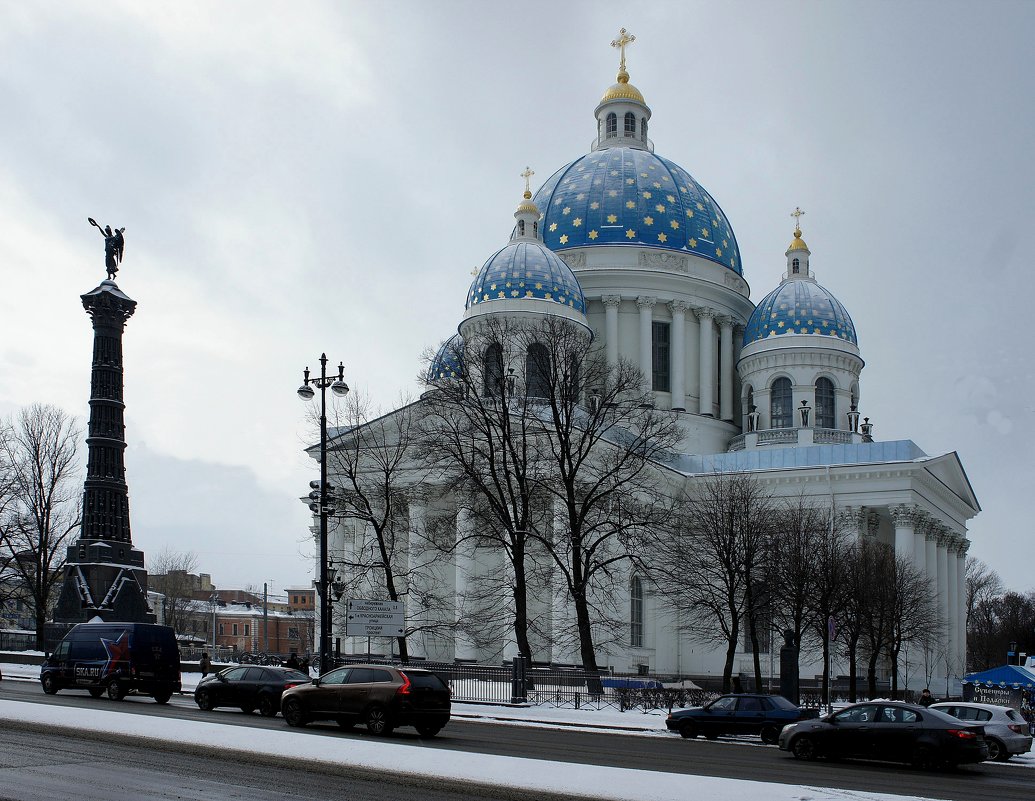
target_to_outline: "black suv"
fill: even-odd
[[[371,734],[386,735],[399,726],[414,726],[421,737],[433,737],[450,720],[450,689],[438,676],[428,670],[380,665],[353,665],[332,670],[312,682],[285,690],[281,702],[281,712],[290,726],[302,726],[313,720],[334,720],[343,728],[350,728],[361,721]]]

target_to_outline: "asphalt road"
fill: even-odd
[[[1030,768],[989,763],[961,768],[948,773],[919,771],[906,766],[853,762],[800,762],[772,747],[733,741],[683,740],[677,736],[643,737],[578,730],[559,730],[470,722],[454,719],[434,741],[420,740],[408,729],[399,729],[392,740],[434,749],[516,756],[589,765],[597,765],[869,791],[963,801],[1032,801],[1035,775]],[[202,713],[188,696],[175,698],[169,705],[158,705],[148,698],[134,698],[113,702],[73,691],[46,697],[37,683],[6,681],[0,682],[0,698],[40,703],[119,710],[127,714],[195,719],[260,728],[286,729],[282,718],[267,719],[230,710]],[[295,731],[299,737],[314,736],[348,739],[369,737],[360,729],[343,733],[336,725],[313,724]],[[305,767],[306,776],[314,773],[313,767]],[[224,763],[212,757],[217,768]],[[258,787],[282,786],[258,783]],[[445,797],[458,797],[454,791]]]

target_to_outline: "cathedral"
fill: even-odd
[[[861,417],[863,356],[859,337],[846,306],[818,280],[812,254],[804,238],[799,208],[784,253],[786,268],[780,284],[756,301],[752,301],[733,226],[714,198],[686,169],[658,153],[648,133],[653,112],[626,69],[625,49],[632,39],[624,30],[613,44],[621,53],[617,79],[597,102],[592,150],[554,172],[533,195],[526,168],[526,191],[516,210],[509,242],[486,260],[470,286],[456,334],[441,346],[426,378],[429,386],[462,372],[464,332],[493,314],[551,315],[584,327],[612,365],[624,360],[639,367],[654,404],[677,420],[681,439],[675,462],[684,485],[719,471],[749,474],[777,497],[806,496],[834,512],[840,524],[885,543],[926,573],[935,592],[944,652],[934,674],[952,690],[964,672],[967,523],[981,510],[956,452],[928,455],[910,440],[878,441],[868,418]],[[721,675],[725,648],[695,641],[673,624],[671,612],[648,578],[629,574],[625,601],[629,635],[599,654],[598,663],[621,671],[698,676]],[[487,648],[459,636],[412,638],[410,654],[437,660],[497,661],[517,653],[511,642]],[[452,514],[458,538],[470,520],[460,501],[446,493],[424,492],[408,500],[412,526],[434,514]],[[483,557],[457,549],[443,575],[459,598],[471,577],[487,569]],[[530,613],[549,627],[570,626],[572,613],[547,592],[531,599]],[[346,553],[363,540],[353,521],[340,517],[330,534],[329,553]],[[579,650],[561,646],[559,639],[540,648],[542,661],[577,665]],[[346,652],[366,650],[367,642],[345,636],[335,618],[333,634]],[[739,653],[733,672],[750,672],[751,653]],[[821,671],[803,655],[802,676]],[[923,681],[914,663],[911,687]]]

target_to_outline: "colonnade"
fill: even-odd
[[[934,667],[934,677],[960,678],[966,670],[966,555],[970,544],[968,540],[915,504],[898,504],[887,508],[892,530],[891,535],[896,557],[907,561],[926,574],[930,582],[938,624],[939,644],[932,650],[944,658]],[[881,514],[877,509],[862,507],[846,507],[841,512],[849,522],[858,527],[859,537],[876,537],[881,526]]]
[[[672,318],[660,320],[671,324],[670,351],[671,409],[687,410],[687,311],[694,315],[699,328],[698,377],[698,402],[691,411],[729,421],[733,420],[734,406],[735,349],[734,344],[735,329],[739,327],[733,317],[708,307],[692,306],[685,301],[675,300],[666,303]],[[644,376],[643,391],[650,391],[653,371],[653,326],[658,299],[652,296],[636,296],[635,301],[639,312],[637,362]],[[619,356],[619,307],[623,298],[618,295],[606,295],[601,298],[605,313],[605,352],[609,365],[617,364]],[[716,380],[719,376],[718,406],[716,410]],[[717,345],[719,364],[715,364]]]

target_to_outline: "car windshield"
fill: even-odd
[[[736,703],[736,696],[723,696],[705,707],[711,711],[732,711]]]
[[[285,681],[296,682],[306,682],[310,681],[310,677],[302,672],[293,670],[286,670],[282,672],[281,676]]]
[[[781,696],[776,696],[774,695],[767,698],[773,705],[775,707],[782,710],[791,711],[797,711],[798,707],[787,699]]]

